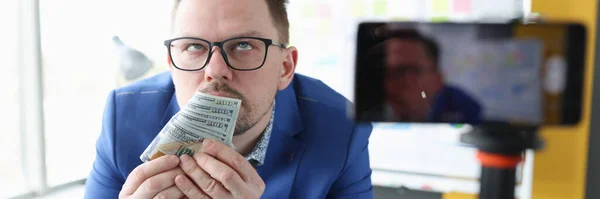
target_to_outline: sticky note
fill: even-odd
[[[315,15],[315,6],[312,4],[303,4],[302,9],[302,16],[304,17],[311,18],[309,17],[314,17]]]
[[[424,0],[388,0],[387,3],[387,12],[386,16],[397,17],[404,17],[408,19],[413,19],[413,20],[417,19],[421,17],[423,13],[423,11],[421,7],[422,5],[426,5]]]
[[[319,3],[321,4],[317,4],[316,11],[317,17],[322,18],[331,18],[332,16],[332,8],[330,4],[324,3]]]
[[[449,18],[450,17],[442,16],[438,16],[430,18],[430,21],[433,22],[446,22],[450,21]]]
[[[391,17],[391,20],[394,21],[408,21],[412,19],[408,17],[396,16],[395,17]]]
[[[472,12],[472,0],[454,0],[453,4],[453,8],[454,12],[461,13],[468,13]]]
[[[383,0],[375,0],[373,3],[373,15],[376,16],[385,16],[387,13],[387,1]]]
[[[437,14],[442,13],[447,13],[450,11],[450,7],[449,2],[451,0],[432,0],[431,3],[431,7],[433,12]]]
[[[364,1],[356,0],[352,0],[350,6],[351,4],[351,16],[356,17],[366,16],[365,15],[365,8],[366,6]]]

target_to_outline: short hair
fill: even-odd
[[[273,24],[276,28],[278,32],[279,36],[279,43],[285,44],[289,44],[289,26],[290,28],[288,17],[286,6],[289,0],[265,0],[268,6],[270,15],[273,20]],[[172,11],[172,21],[174,21],[176,12],[181,0],[174,0]]]
[[[419,33],[419,32],[413,29],[400,29],[398,30],[391,30],[384,33],[380,36],[381,41],[390,39],[394,39],[408,40],[420,42],[423,46],[426,54],[433,62],[435,67],[439,69],[439,63],[440,51],[439,46],[436,41]]]

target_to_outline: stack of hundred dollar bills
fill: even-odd
[[[140,157],[143,162],[146,162],[167,154],[170,154],[179,156],[183,154],[193,155],[193,154],[201,151],[202,147],[202,141],[207,138],[217,140],[233,148],[232,140],[241,103],[241,100],[236,99],[209,95],[198,91],[179,112],[174,115],[153,140]]]

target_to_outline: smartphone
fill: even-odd
[[[414,22],[364,22],[358,25],[354,77],[354,102],[349,112],[357,122],[457,123],[479,125],[523,125],[528,126],[551,125],[576,125],[581,119],[585,60],[587,36],[585,27],[579,23],[551,22],[536,24],[502,23],[436,23]]]

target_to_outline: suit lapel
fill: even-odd
[[[290,194],[295,180],[297,170],[304,151],[305,146],[304,143],[293,138],[284,136],[279,132],[273,132],[272,139],[269,145],[267,157],[264,164],[258,167],[257,171],[265,183],[266,185],[266,189],[262,198],[290,198]]]
[[[263,198],[289,198],[292,190],[296,175],[297,170],[304,152],[305,144],[299,137],[303,127],[294,89],[294,80],[289,87],[278,93],[276,99],[275,116],[273,130],[267,151],[267,155],[264,164],[256,169],[267,185]]]
[[[161,128],[166,125],[171,118],[178,112],[179,112],[180,108],[178,104],[175,92],[174,91],[170,101],[160,122],[161,126]]]

